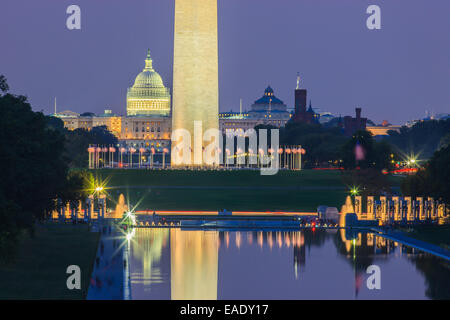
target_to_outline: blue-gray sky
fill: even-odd
[[[269,83],[279,97],[292,108],[297,71],[301,74],[313,106],[338,115],[353,114],[356,106],[363,106],[363,115],[377,122],[386,119],[395,124],[402,124],[407,120],[423,117],[426,109],[435,113],[450,112],[450,0],[370,0],[219,0],[219,61],[220,111],[238,110],[240,97],[247,109],[262,93]],[[147,47],[151,50],[155,67],[168,87],[172,82],[174,0],[2,0],[0,4],[0,73],[7,77],[12,92],[28,96],[35,110],[44,110],[47,114],[53,111],[53,98],[57,96],[58,110],[89,111],[100,113],[107,108],[124,115],[126,106],[126,90],[143,67]],[[66,28],[66,9],[71,3],[81,6],[82,31],[71,31]],[[366,26],[366,9],[371,3],[381,6],[382,30],[368,30]]]

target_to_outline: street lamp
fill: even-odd
[[[359,195],[359,189],[357,187],[353,187],[350,191],[351,195],[355,196],[358,195]]]
[[[145,153],[146,149],[145,149],[141,147],[139,150],[139,168],[141,168],[143,154]]]

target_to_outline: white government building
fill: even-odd
[[[127,116],[114,115],[111,110],[105,110],[104,114],[98,115],[87,113],[81,114],[70,111],[64,111],[53,114],[64,122],[64,126],[71,131],[80,128],[89,130],[97,126],[105,126],[118,138],[120,143],[125,146],[142,147],[166,147],[170,145],[172,125],[172,115],[170,90],[165,86],[161,77],[154,69],[149,50],[145,60],[145,66],[142,72],[138,74],[132,87],[127,90]],[[251,106],[251,110],[247,112],[225,112],[219,114],[219,128],[223,133],[232,134],[243,134],[246,130],[251,129],[260,124],[267,124],[282,128],[292,115],[286,110],[286,105],[280,100],[274,96],[273,89],[269,87],[265,90],[263,97],[259,99]]]

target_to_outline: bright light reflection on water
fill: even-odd
[[[450,268],[446,261],[371,234],[360,234],[353,240],[342,230],[310,230],[290,232],[234,231],[186,231],[178,229],[162,229],[142,228],[136,230],[130,249],[131,299],[431,299],[450,299]],[[369,265],[378,265],[381,270],[381,290],[368,290],[366,283],[369,274],[365,272]]]

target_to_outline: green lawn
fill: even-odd
[[[340,171],[325,171],[313,170],[291,171],[279,171],[276,175],[266,176],[261,175],[259,171],[250,171],[246,170],[236,171],[213,171],[171,170],[105,170],[94,171],[95,174],[104,179],[109,179],[108,185],[113,186],[223,186],[328,186],[342,186],[341,175]]]
[[[315,211],[318,205],[340,206],[344,203],[348,188],[341,182],[341,173],[336,171],[322,171],[306,170],[298,172],[282,171],[273,176],[262,176],[259,171],[192,171],[170,170],[99,170],[94,173],[102,179],[108,179],[109,194],[112,199],[116,200],[122,192],[133,206],[141,200],[138,210],[216,210],[225,209],[237,211],[247,211],[251,210],[262,211],[282,210],[291,211]]]
[[[124,194],[126,199],[129,199],[131,205],[136,205],[142,198],[142,202],[138,205],[138,210],[215,210],[226,209],[236,211],[275,211],[279,210],[290,211],[315,211],[320,204],[339,207],[343,205],[347,192],[343,190],[314,191],[310,190],[305,191],[301,190],[282,189],[278,190],[264,189],[259,190],[251,189],[210,189],[206,188],[194,189],[169,189],[149,188],[147,189],[118,189],[110,191],[110,196],[114,199],[118,199],[120,193]]]
[[[280,171],[274,176],[262,176],[259,171],[202,171],[180,170],[105,170],[95,170],[93,174],[102,180],[107,180],[108,191],[110,199],[117,200],[122,192],[132,205],[136,205],[141,199],[138,210],[215,210],[226,209],[236,211],[271,211],[275,210],[296,211],[315,211],[319,205],[335,206],[339,209],[344,203],[350,187],[343,184],[341,172],[324,170]],[[396,177],[389,177],[392,186],[398,186],[401,180]],[[114,203],[110,201],[110,207],[114,207]]]
[[[7,265],[0,265],[0,299],[85,299],[87,292],[100,234],[89,232],[87,225],[67,225],[45,224],[36,227],[36,234],[34,239],[23,235],[15,261]],[[77,265],[81,268],[82,290],[68,290],[66,286],[67,275],[66,270],[69,265]]]

